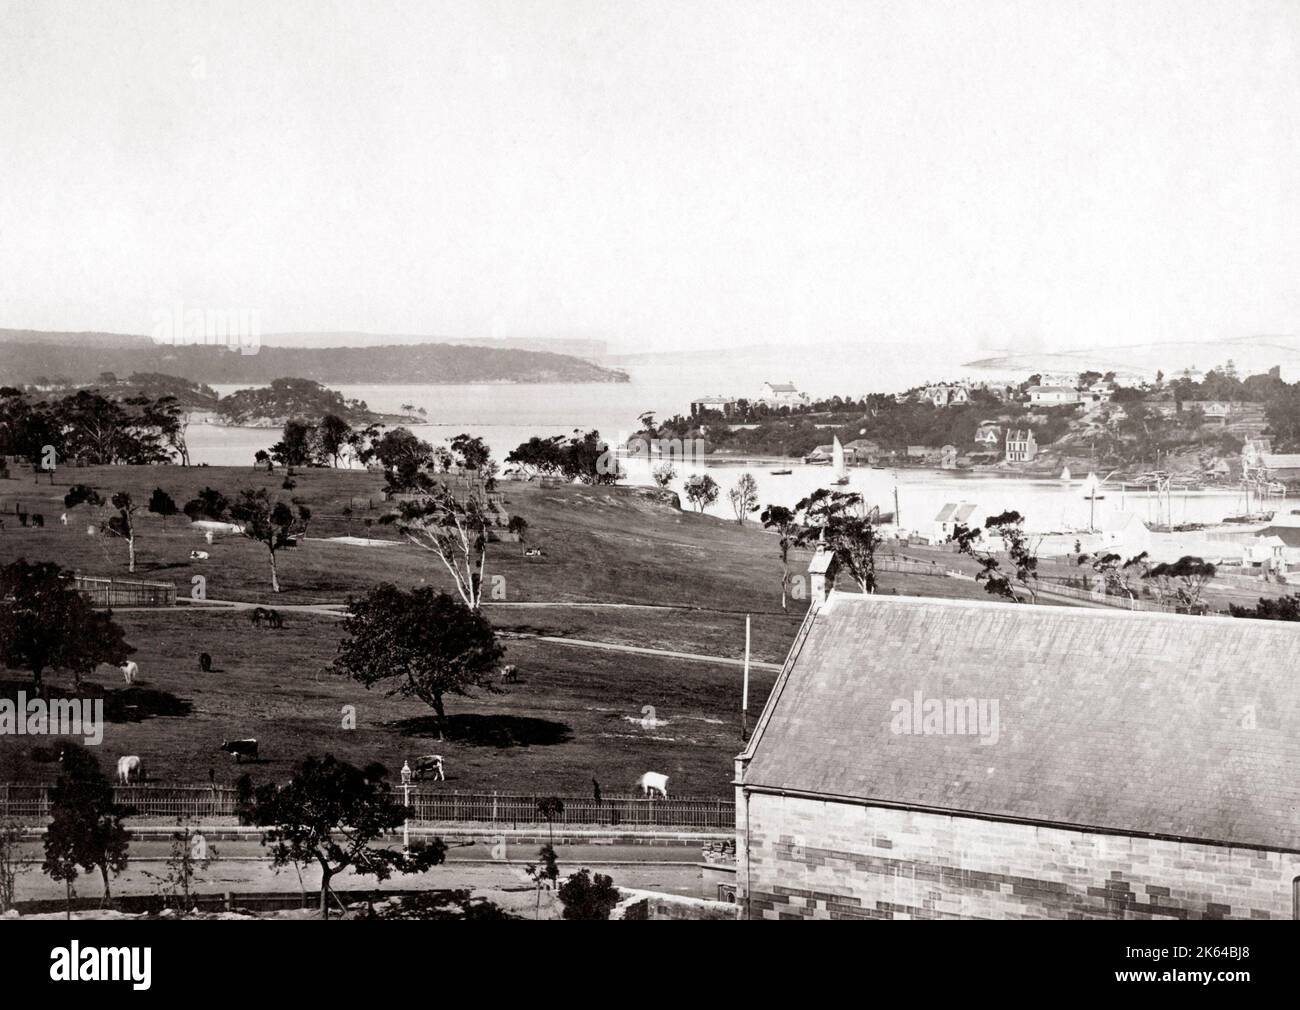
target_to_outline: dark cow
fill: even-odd
[[[442,756],[429,754],[420,756],[416,758],[412,769],[416,780],[420,780],[426,777],[440,781],[445,780],[444,764]]]
[[[267,616],[268,611],[264,608],[259,606],[253,609],[250,613],[250,620],[255,627],[260,627],[262,622]]]
[[[199,658],[199,662],[202,672],[207,673],[212,671],[212,659],[209,653],[205,652],[201,652]]]
[[[221,749],[235,757],[236,763],[242,763],[243,757],[248,757],[254,760],[258,760],[258,742],[255,738],[222,742]]]
[[[267,611],[266,618],[270,627],[277,630],[282,629],[284,625],[283,619],[277,610],[271,609]]]
[[[38,528],[44,528],[45,522],[43,514],[37,513],[32,513],[31,519],[34,526]]]

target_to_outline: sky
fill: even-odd
[[[364,2],[60,3],[0,1],[0,327],[147,333],[172,308],[255,312],[262,332],[350,330],[472,338],[578,336],[645,351],[772,344],[915,342],[975,353],[1300,331],[1300,3],[1144,2],[670,2]]]

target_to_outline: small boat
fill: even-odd
[[[833,439],[832,458],[832,465],[836,474],[836,478],[832,483],[838,486],[848,485],[849,481],[844,450],[840,441],[836,435]]]
[[[790,469],[777,469],[769,471],[770,475],[781,476],[791,475],[793,471]]]
[[[1068,482],[1072,480],[1071,472],[1068,466],[1064,467],[1059,479],[1064,482]]]
[[[1083,494],[1083,499],[1091,501],[1097,501],[1104,500],[1105,496],[1102,490],[1102,485],[1094,473],[1090,472],[1088,476],[1085,480],[1082,488]]]

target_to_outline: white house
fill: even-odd
[[[762,391],[755,400],[771,407],[806,405],[809,401],[808,395],[799,391],[792,382],[764,382]]]
[[[1040,385],[1029,388],[1030,403],[1034,405],[1049,406],[1076,404],[1082,401],[1082,394],[1075,387],[1052,385]]]

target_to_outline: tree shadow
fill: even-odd
[[[50,684],[45,685],[44,697],[47,702],[59,700],[103,701],[103,719],[110,723],[131,723],[157,717],[188,717],[192,712],[193,704],[166,691],[133,685],[122,689],[108,690],[93,682],[84,682],[80,695],[70,689]],[[41,696],[29,680],[2,680],[0,684],[0,698],[7,699],[17,706],[19,692],[24,693],[27,704]],[[24,718],[23,712],[18,712],[18,718]]]
[[[437,740],[440,728],[443,741],[478,746],[505,748],[520,746],[550,746],[569,742],[572,738],[571,728],[566,724],[539,718],[500,714],[490,715],[464,713],[452,715],[441,721],[431,715],[402,720],[395,724],[401,735],[411,737],[427,737]]]

